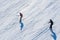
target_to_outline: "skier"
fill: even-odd
[[[54,33],[52,28],[53,22],[50,18],[49,24],[50,22],[50,27],[49,28],[52,33],[52,36],[54,39],[53,35],[54,37]]]
[[[20,23],[22,20],[23,14],[21,12],[20,15]]]
[[[49,23],[51,23],[50,25],[50,29],[52,33],[53,32],[52,28],[53,24],[53,20],[52,22],[51,18]]]
[[[55,33],[54,33],[52,28],[53,24],[53,20],[52,22],[51,18],[49,23],[51,23],[50,28],[51,33],[52,31],[52,35],[51,35],[54,39],[55,40],[57,39],[57,37]]]
[[[23,15],[22,13],[19,13],[19,19],[20,17],[19,22],[21,24],[20,28],[21,26],[21,31],[23,27],[22,19]]]
[[[52,22],[51,18],[49,23],[51,23],[50,26],[50,30],[52,30],[53,20]]]

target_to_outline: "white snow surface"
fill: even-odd
[[[0,0],[0,40],[54,40],[52,36],[50,35],[52,34],[49,29],[50,26],[49,21],[51,19],[52,19],[54,23],[53,27],[53,31],[55,32],[57,36],[57,40],[60,40],[60,0]],[[20,26],[18,13],[20,13],[20,11],[23,15],[22,21],[24,25],[22,30],[20,30],[21,27]]]

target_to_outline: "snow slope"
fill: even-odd
[[[0,0],[0,40],[54,40],[54,38],[50,35],[52,34],[50,30],[49,31],[50,24],[48,23],[50,19],[52,19],[54,23],[53,27],[53,31],[54,31],[57,37],[57,39],[55,40],[59,40],[60,38],[60,0]],[[19,18],[18,13],[20,13],[20,11],[23,15],[23,17],[22,21],[24,25],[23,28],[23,30],[20,30],[21,27],[20,26],[21,24],[19,22]]]

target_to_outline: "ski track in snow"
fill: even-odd
[[[60,24],[60,0],[0,0],[0,40],[59,40],[60,38],[60,26],[59,28]],[[20,12],[24,15],[22,19],[22,22],[24,25],[21,31],[20,29],[19,16],[16,14],[20,13]],[[49,28],[50,26],[50,24],[48,23],[51,18],[54,22],[54,24],[52,28],[53,30],[53,32],[51,32]],[[54,36],[58,38],[54,39]]]

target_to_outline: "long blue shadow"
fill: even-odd
[[[52,36],[54,40],[58,39],[57,38],[55,31],[54,33],[53,30],[51,30],[52,34],[51,36]]]
[[[21,22],[21,31],[23,28],[24,24]]]
[[[24,24],[22,22],[22,18],[20,18],[20,22],[21,26],[20,27],[22,28],[20,28],[22,31]]]

